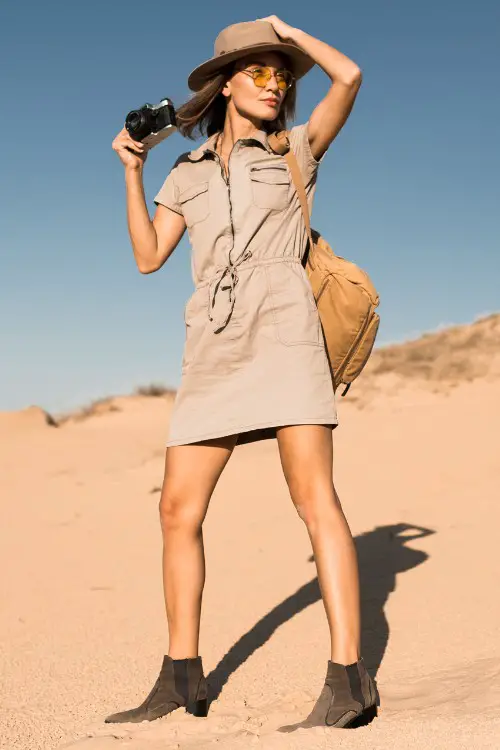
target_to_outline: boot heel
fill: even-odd
[[[193,702],[186,705],[186,712],[191,714],[197,717],[206,717],[208,714],[208,699],[204,698]]]
[[[369,723],[378,716],[378,712],[377,705],[375,704],[370,707],[366,709],[364,713],[365,717]]]
[[[378,713],[377,705],[375,704],[365,709],[350,725],[349,724],[350,728],[358,728],[369,724],[377,717]]]

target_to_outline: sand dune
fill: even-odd
[[[36,407],[0,416],[0,491],[3,519],[0,549],[2,615],[0,619],[0,746],[14,750],[45,750],[58,748],[150,750],[263,748],[270,750],[335,747],[377,750],[392,748],[498,748],[500,744],[500,621],[498,531],[500,512],[498,441],[500,394],[497,315],[466,327],[444,331],[391,352],[376,352],[368,370],[339,404],[340,427],[335,434],[335,472],[337,488],[356,540],[360,566],[363,607],[363,654],[380,692],[379,717],[367,727],[347,731],[315,729],[285,735],[275,730],[306,715],[322,686],[328,655],[328,633],[306,531],[292,506],[282,474],[275,441],[238,447],[217,485],[205,525],[207,572],[202,625],[201,651],[213,699],[207,719],[197,719],[180,711],[150,724],[105,726],[103,716],[141,701],[155,681],[167,643],[160,573],[161,540],[157,509],[163,466],[163,446],[173,395],[109,398],[72,416],[52,417]],[[419,346],[425,349],[425,367],[409,367]],[[465,363],[460,374],[443,354]],[[429,346],[441,363],[433,369]]]

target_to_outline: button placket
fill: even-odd
[[[248,249],[233,263],[231,256],[234,250],[235,240],[235,233],[231,197],[231,177],[230,166],[232,157],[240,151],[242,146],[257,143],[270,153],[269,147],[258,138],[249,138],[247,139],[239,139],[234,143],[228,159],[227,175],[221,158],[214,148],[210,147],[204,149],[203,154],[211,154],[219,163],[222,178],[227,190],[229,213],[229,225],[224,231],[224,236],[228,236],[227,264],[221,267],[216,271],[215,276],[209,283],[209,305],[208,316],[215,334],[224,329],[229,321],[235,304],[235,290],[238,280],[237,267],[246,260],[252,256],[252,252]],[[226,292],[228,296],[227,308],[221,317],[213,315],[215,304],[220,292]]]

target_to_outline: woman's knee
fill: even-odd
[[[203,522],[203,518],[199,510],[199,504],[193,498],[188,496],[186,492],[166,490],[162,494],[159,504],[159,508],[160,522],[163,534],[171,532],[180,531],[187,533],[199,533]]]
[[[300,519],[304,522],[307,527],[311,530],[322,524],[326,523],[329,518],[334,519],[342,512],[340,501],[334,487],[330,486],[312,486],[291,492],[293,502]]]

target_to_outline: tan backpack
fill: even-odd
[[[347,386],[341,396],[345,396],[353,380],[360,374],[372,351],[380,320],[375,310],[379,303],[379,296],[367,273],[353,263],[335,254],[325,239],[311,227],[306,193],[297,160],[290,147],[287,131],[282,131],[268,136],[268,143],[275,152],[285,156],[301,205],[309,240],[309,245],[305,261],[305,267],[318,308],[335,391],[341,383]]]

